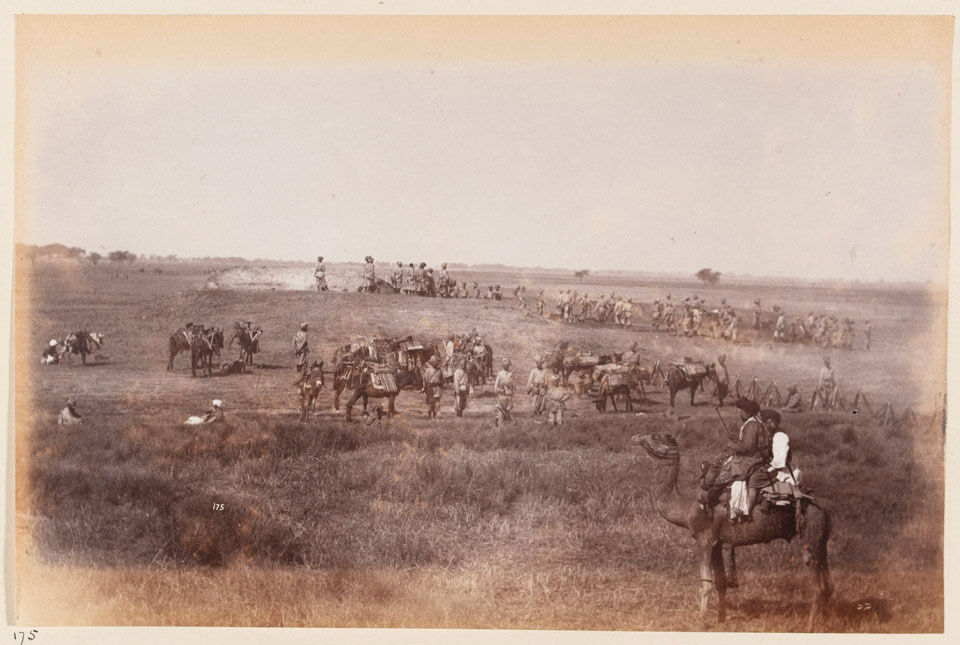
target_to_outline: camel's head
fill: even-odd
[[[678,444],[672,435],[668,433],[663,434],[659,433],[653,434],[635,435],[631,438],[633,442],[640,445],[652,457],[658,459],[678,459],[680,453]]]

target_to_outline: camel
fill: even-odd
[[[725,505],[719,503],[711,510],[704,510],[694,492],[681,494],[677,486],[681,451],[671,434],[635,435],[632,439],[658,462],[655,487],[652,492],[657,510],[666,521],[689,530],[696,543],[700,562],[700,622],[706,623],[708,598],[714,587],[718,593],[717,620],[725,621],[727,580],[722,550],[725,545],[730,548],[732,578],[736,576],[734,547],[765,543],[778,539],[789,541],[798,536],[803,563],[810,572],[814,590],[814,596],[808,622],[808,630],[812,631],[832,593],[827,557],[827,545],[831,528],[830,514],[814,502],[803,501],[800,516],[796,516],[792,505],[783,510],[778,507],[765,508],[758,504],[750,521],[740,523],[730,522]]]

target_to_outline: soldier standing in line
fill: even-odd
[[[499,428],[503,424],[512,423],[511,411],[513,406],[513,398],[515,389],[510,359],[504,359],[502,363],[502,369],[497,375],[494,388],[497,398],[495,427]]]
[[[773,338],[782,342],[785,342],[785,328],[786,324],[784,311],[779,309],[779,306],[774,306],[778,316],[776,322]]]
[[[450,278],[446,262],[441,264],[441,269],[438,276],[438,296],[444,298],[450,298]]]
[[[541,415],[545,408],[545,398],[547,391],[546,371],[543,367],[544,363],[541,356],[537,355],[535,359],[536,366],[531,371],[528,379],[527,388],[528,395],[532,395],[534,400],[533,414],[538,416]]]
[[[328,288],[325,277],[326,269],[323,256],[317,256],[317,264],[315,268],[315,278],[318,292],[327,291]]]
[[[693,323],[692,334],[698,337],[700,336],[700,330],[702,323],[703,306],[701,301],[697,301],[692,311],[692,319]]]
[[[296,334],[293,342],[295,355],[297,359],[296,370],[299,373],[306,368],[309,352],[308,338],[307,335],[308,324],[304,321],[300,326],[300,330]]]
[[[545,309],[545,305],[544,290],[540,287],[538,295],[538,301],[537,305],[538,309],[538,313],[541,318],[544,314]]]
[[[400,293],[403,286],[403,266],[402,262],[397,261],[395,269],[394,267],[391,278],[391,283],[395,290]]]
[[[416,270],[413,263],[409,263],[404,276],[404,291],[408,296],[416,292]]]
[[[759,330],[761,325],[761,318],[762,312],[760,299],[755,299],[754,302],[755,307],[753,313],[753,329]]]
[[[863,333],[864,333],[866,342],[865,347],[866,350],[870,350],[871,346],[871,336],[872,330],[871,326],[871,322],[868,318],[864,323]]]
[[[372,256],[366,256],[362,274],[363,285],[362,283],[361,291],[371,293],[376,291],[376,282],[374,260]]]
[[[439,403],[442,393],[443,379],[443,375],[442,371],[439,367],[439,359],[434,355],[428,360],[427,365],[424,371],[423,379],[429,418],[439,418]]]
[[[469,381],[466,373],[464,369],[464,362],[461,360],[457,362],[453,375],[453,388],[455,396],[455,412],[457,417],[462,417],[464,411],[467,403],[467,398],[469,391]]]
[[[415,281],[417,295],[422,296],[426,295],[426,270],[425,272],[426,264],[422,261],[414,271],[414,283]]]

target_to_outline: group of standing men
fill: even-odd
[[[622,327],[629,327],[632,323],[634,303],[631,297],[618,296],[612,292],[608,295],[602,293],[597,301],[591,300],[587,291],[580,295],[576,289],[560,289],[557,296],[555,309],[556,315],[566,322],[583,323],[590,320],[602,323],[612,322]],[[543,292],[541,288],[538,309],[539,314],[544,316],[544,305]]]
[[[654,300],[650,320],[655,330],[673,333],[679,336],[701,336],[705,321],[708,327],[707,335],[717,339],[731,340],[736,344],[739,340],[739,317],[733,307],[723,298],[718,309],[711,311],[707,308],[705,297],[695,295],[686,298],[678,305],[674,304],[670,293],[662,301],[658,298]]]
[[[786,313],[777,305],[772,308],[776,318],[773,335],[774,340],[780,342],[811,342],[829,349],[836,347],[844,349],[853,349],[856,335],[856,322],[849,318],[839,319],[836,315],[816,314],[811,310],[805,320],[797,316],[791,321],[787,321]],[[870,319],[866,319],[861,327],[865,340],[865,349],[871,349],[872,325]],[[759,329],[760,321],[760,300],[755,300],[754,320],[755,328]]]
[[[451,297],[452,279],[447,269],[447,263],[443,263],[439,274],[435,274],[434,269],[427,267],[426,263],[422,262],[417,266],[410,262],[408,267],[404,267],[403,263],[398,261],[391,274],[390,285],[399,293],[429,297]]]

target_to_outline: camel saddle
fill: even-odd
[[[762,466],[763,462],[756,462],[731,479],[728,459],[723,462],[710,463],[706,462],[701,464],[700,486],[700,501],[706,503],[729,503],[730,493],[734,481],[746,479],[753,468]],[[770,483],[759,489],[759,503],[766,501],[772,505],[782,507],[791,506],[797,501],[805,499],[810,500],[814,499],[813,495],[801,486],[788,482],[779,481],[771,472]]]

